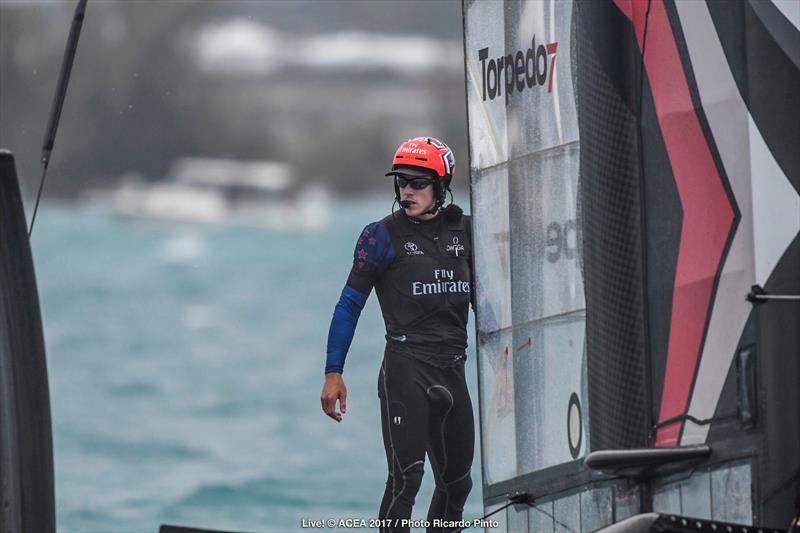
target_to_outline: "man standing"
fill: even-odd
[[[433,137],[419,137],[403,142],[395,153],[389,175],[394,177],[395,199],[403,208],[365,227],[356,243],[353,266],[334,313],[328,339],[325,383],[321,395],[322,411],[339,423],[346,410],[346,388],[341,374],[359,315],[373,286],[376,290],[386,327],[386,347],[378,378],[383,438],[389,473],[380,509],[381,531],[410,531],[407,523],[422,479],[426,452],[431,464],[436,486],[427,516],[431,531],[450,531],[458,527],[434,528],[434,520],[461,521],[464,504],[473,484],[470,476],[474,447],[474,424],[471,401],[465,378],[468,315],[472,284],[471,231],[469,219],[456,204],[443,207],[454,171],[454,155],[448,146]],[[341,412],[335,411],[338,399]]]

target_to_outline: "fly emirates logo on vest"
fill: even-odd
[[[433,273],[434,282],[424,282],[416,281],[412,282],[412,295],[417,296],[447,293],[470,293],[470,285],[468,281],[456,280],[454,274],[454,270],[440,269],[435,269]]]

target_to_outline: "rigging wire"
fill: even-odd
[[[28,232],[28,238],[30,239],[33,229],[42,193],[48,166],[47,162],[43,162],[43,167],[42,174],[40,179],[38,191],[34,208],[31,221]]]

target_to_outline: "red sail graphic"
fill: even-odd
[[[725,244],[734,220],[734,212],[727,196],[692,102],[687,81],[666,11],[662,0],[652,0],[650,7],[644,65],[651,88],[659,125],[667,150],[683,212],[683,220],[674,286],[666,370],[659,415],[659,423],[685,414],[699,357],[707,317],[710,312],[711,296],[716,274],[723,257]],[[643,45],[647,0],[615,0],[616,4],[633,23],[640,49]],[[656,446],[677,446],[682,420],[659,428],[656,437]]]

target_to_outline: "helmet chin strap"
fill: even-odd
[[[439,211],[441,206],[436,199],[434,199],[430,207],[425,211],[419,215],[417,216],[423,216],[429,214],[435,214]]]

